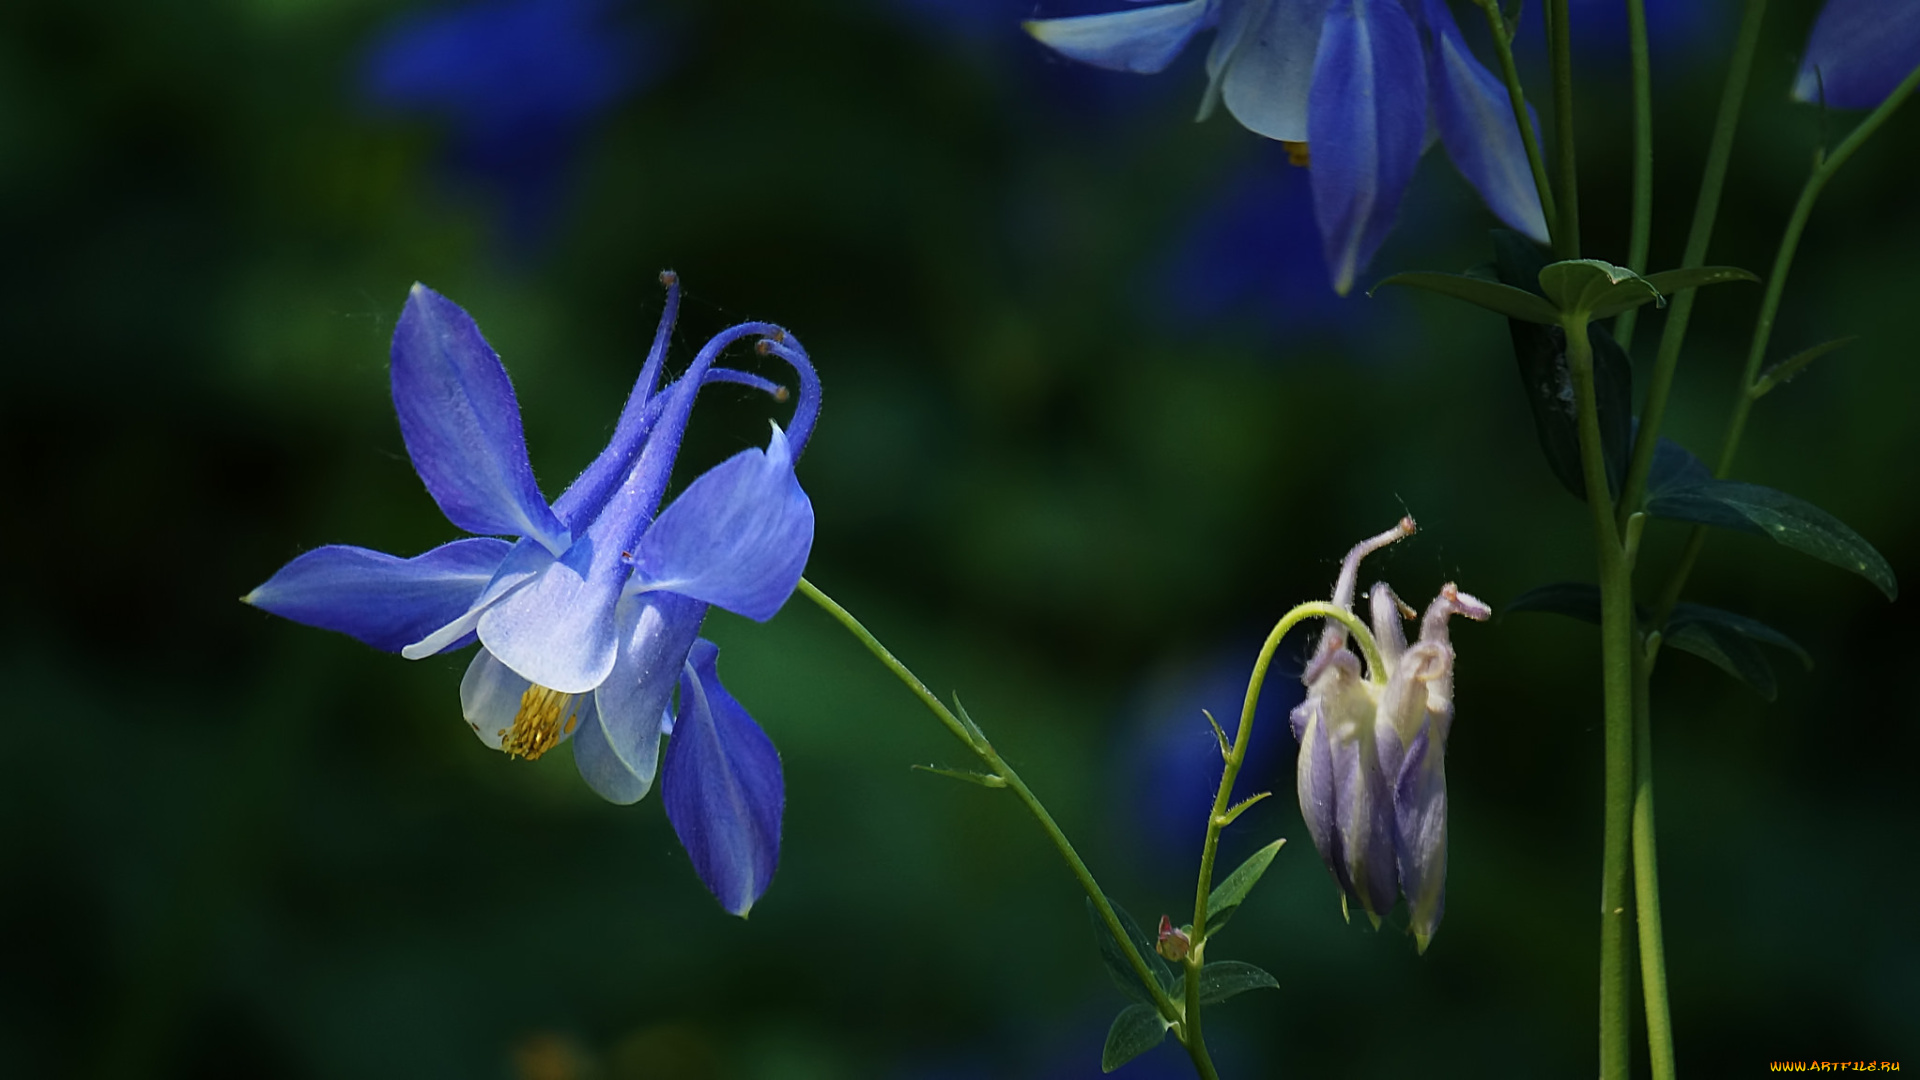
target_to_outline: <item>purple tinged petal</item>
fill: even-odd
[[[1413,18],[1397,0],[1338,0],[1328,15],[1318,48],[1309,100],[1309,124],[1315,209],[1334,289],[1344,295],[1384,241],[1421,154],[1427,126],[1426,72],[1419,37]]]
[[[773,616],[796,587],[810,550],[814,524],[812,505],[798,484],[785,434],[775,425],[767,451],[751,450],[735,455],[695,480],[659,517],[640,540],[636,554],[637,578],[646,590],[669,591],[710,603],[763,622]]]
[[[769,885],[778,861],[784,785],[780,760],[771,740],[720,683],[715,668],[717,648],[703,639],[694,645],[681,679],[681,704],[664,766],[663,797],[668,817],[704,883],[728,912],[744,917]]]
[[[391,372],[392,392],[405,444],[417,472],[449,521],[470,532],[534,537],[556,555],[566,547],[569,534],[544,501],[529,465],[517,402],[507,372],[467,312],[423,285],[414,285],[393,335]]]
[[[1867,109],[1877,107],[1920,63],[1920,5],[1908,0],[1829,0],[1813,27],[1792,94],[1797,100],[1842,109]]]
[[[1431,741],[1431,728],[1423,727],[1406,753],[1394,790],[1395,849],[1402,889],[1408,900],[1411,928],[1420,951],[1424,953],[1444,914],[1447,857],[1447,794],[1444,767],[1444,749]]]
[[[1372,629],[1376,645],[1385,666],[1390,671],[1397,665],[1407,646],[1404,630],[1401,624],[1402,616],[1413,614],[1386,583],[1378,582],[1369,592],[1369,607]]]
[[[663,592],[626,598],[620,602],[618,614],[621,633],[620,658],[609,676],[594,693],[599,722],[575,739],[575,763],[583,778],[604,799],[622,805],[639,801],[650,791],[657,772],[664,717],[683,666],[706,613],[707,605]]]
[[[493,604],[532,578],[539,569],[552,561],[552,557],[540,543],[531,539],[523,539],[511,545],[486,586],[457,617],[400,649],[401,655],[408,659],[419,659],[460,648],[476,639],[479,620]]]
[[[288,563],[242,600],[262,609],[303,624],[339,631],[391,653],[459,618],[484,591],[511,547],[504,541],[485,537],[453,541],[408,560],[355,546],[333,545],[311,550]]]
[[[1427,19],[1432,32],[1431,68],[1434,115],[1449,156],[1503,223],[1544,245],[1549,237],[1539,196],[1504,82],[1473,57],[1444,0],[1426,0]],[[1538,123],[1529,106],[1529,120],[1538,139]]]
[[[1316,57],[1327,13],[1327,0],[1257,0],[1247,5],[1246,23],[1229,55],[1219,57],[1225,73],[1219,86],[1227,108],[1237,121],[1253,132],[1279,141],[1306,142],[1310,137],[1309,97],[1317,65]]]
[[[1180,3],[1170,3],[1111,13],[1029,21],[1022,25],[1037,41],[1070,58],[1107,69],[1144,74],[1158,73],[1169,65],[1200,30],[1212,24],[1214,0],[1186,0]]]
[[[1310,697],[1290,714],[1300,747],[1296,775],[1299,806],[1315,847],[1344,892],[1351,894],[1353,887],[1346,871],[1344,854],[1335,818],[1336,793],[1331,749],[1323,717],[1322,701],[1317,697]]]

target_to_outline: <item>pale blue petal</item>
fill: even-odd
[[[406,659],[419,659],[462,647],[475,639],[479,618],[497,601],[531,578],[553,558],[537,540],[523,539],[512,545],[484,589],[460,615],[399,650]]]
[[[556,554],[565,548],[568,533],[544,501],[530,468],[516,398],[505,368],[466,312],[422,284],[414,285],[395,330],[391,354],[392,393],[404,441],[416,470],[450,522],[470,532],[534,537]]]
[[[663,720],[680,673],[706,612],[706,605],[671,594],[647,594],[621,600],[618,615],[621,637],[620,659],[593,695],[597,708],[597,723],[582,730],[575,742],[575,763],[588,786],[609,801],[623,805],[639,801],[652,788],[658,764]]]
[[[556,559],[538,550],[517,549],[502,568],[502,574],[533,571],[524,584],[487,607],[476,622],[479,637],[489,650],[523,678],[562,693],[580,693],[597,688],[613,668],[619,642],[613,614],[628,572],[619,552],[595,535],[599,523]]]
[[[703,639],[695,644],[682,674],[680,708],[664,765],[663,798],[669,819],[704,883],[728,912],[744,917],[767,888],[778,864],[784,786],[781,763],[773,742],[720,683],[715,668],[717,648]]]
[[[249,604],[300,623],[345,633],[377,648],[394,652],[460,617],[483,592],[511,546],[504,541],[490,538],[469,538],[448,543],[409,560],[352,546],[330,545],[300,555],[242,599]]]
[[[1411,927],[1423,951],[1436,930],[1444,912],[1447,859],[1447,794],[1444,767],[1444,748],[1430,743],[1431,728],[1423,727],[1406,753],[1395,787],[1395,848],[1402,889],[1407,896]]]
[[[635,560],[642,589],[677,592],[761,621],[773,617],[797,585],[810,550],[814,524],[813,507],[797,481],[786,436],[774,425],[768,449],[743,451],[698,478],[667,507],[640,540]]]
[[[1328,17],[1318,50],[1310,99],[1311,167],[1315,211],[1334,288],[1345,295],[1391,230],[1401,200],[1417,165],[1425,134],[1427,113],[1425,64],[1415,22],[1397,0],[1338,0]]]
[[[1473,58],[1444,0],[1426,0],[1427,18],[1433,31],[1430,75],[1436,122],[1450,157],[1503,223],[1540,243],[1548,242],[1548,232],[1539,196],[1504,82]],[[1538,124],[1529,107],[1529,119],[1538,138]]]
[[[1212,0],[1188,0],[1127,11],[1025,22],[1024,27],[1039,42],[1070,58],[1108,69],[1145,74],[1157,73],[1169,65],[1198,31],[1211,24]]]
[[[1869,109],[1877,106],[1920,64],[1920,3],[1908,0],[1829,0],[1813,27],[1792,94],[1796,99],[1840,109]]]
[[[1277,140],[1303,142],[1324,137],[1319,131],[1310,134],[1309,101],[1328,0],[1268,0],[1264,12],[1246,28],[1225,65],[1221,88],[1226,106],[1237,121],[1253,132]]]

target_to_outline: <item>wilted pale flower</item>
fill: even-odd
[[[1910,0],[1829,0],[1813,27],[1792,93],[1797,100],[1843,109],[1869,109],[1878,106],[1920,63],[1920,4]]]
[[[1448,619],[1456,613],[1479,621],[1491,615],[1488,606],[1447,583],[1425,613],[1418,642],[1408,646],[1399,620],[1414,615],[1383,582],[1370,590],[1371,644],[1379,655],[1379,670],[1363,671],[1360,657],[1348,648],[1348,628],[1330,619],[1303,676],[1309,696],[1292,714],[1293,731],[1300,744],[1297,781],[1301,809],[1316,847],[1343,890],[1343,903],[1356,900],[1376,925],[1401,892],[1407,897],[1412,931],[1423,952],[1443,914],[1447,840],[1444,753],[1452,719],[1453,652],[1448,638]],[[1332,596],[1334,604],[1351,611],[1360,560],[1367,554],[1412,534],[1415,525],[1409,517],[1390,530],[1356,545],[1345,558]]]
[[[262,609],[416,659],[481,641],[459,690],[467,726],[489,747],[532,759],[571,739],[577,768],[592,789],[616,804],[635,802],[651,790],[667,732],[665,799],[669,816],[703,880],[727,909],[742,916],[765,889],[777,860],[783,781],[772,743],[717,680],[714,646],[696,638],[709,604],[763,621],[777,612],[797,584],[810,549],[814,512],[793,471],[819,411],[819,384],[804,353],[780,328],[760,322],[734,326],[708,341],[679,380],[657,388],[677,305],[677,282],[663,274],[671,290],[655,342],[607,447],[549,508],[529,466],[515,395],[504,367],[466,311],[424,286],[415,285],[394,333],[392,392],[408,454],[429,492],[453,524],[473,533],[517,536],[514,543],[488,536],[457,540],[409,560],[338,544],[301,554],[243,599]],[[727,345],[750,337],[794,366],[802,387],[788,437],[776,424],[766,450],[745,450],[693,480],[664,510],[660,506],[698,390],[712,381],[740,382],[784,396],[786,391],[757,376],[716,366]]]
[[[1244,127],[1285,144],[1298,163],[1310,166],[1316,219],[1334,289],[1346,294],[1389,233],[1432,126],[1455,163],[1503,222],[1540,242],[1547,240],[1546,224],[1504,83],[1473,58],[1444,0],[1187,0],[1104,14],[1031,21],[1025,27],[1035,38],[1066,56],[1102,67],[1136,73],[1159,73],[1204,29],[1218,30],[1206,61],[1210,81],[1200,110],[1203,119],[1220,100]]]

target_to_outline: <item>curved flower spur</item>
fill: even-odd
[[[1303,675],[1308,697],[1292,712],[1292,730],[1300,745],[1297,779],[1300,807],[1315,846],[1342,889],[1342,906],[1356,900],[1376,926],[1400,893],[1406,896],[1417,947],[1424,952],[1443,915],[1447,841],[1444,751],[1453,716],[1452,679],[1454,658],[1447,623],[1454,614],[1484,621],[1491,608],[1448,582],[1422,615],[1419,641],[1408,645],[1400,621],[1417,615],[1382,582],[1368,592],[1373,633],[1358,641],[1367,668],[1348,646],[1348,627],[1330,618]],[[1366,555],[1414,533],[1414,520],[1405,517],[1397,526],[1355,546],[1344,559],[1333,594],[1334,605],[1351,612],[1360,562]]]
[[[514,391],[503,365],[466,311],[422,285],[414,285],[392,340],[392,388],[402,434],[415,469],[450,522],[471,533],[517,536],[512,543],[489,536],[457,540],[408,560],[343,544],[321,547],[293,559],[243,600],[264,610],[415,659],[482,642],[461,684],[462,713],[485,745],[531,760],[572,738],[576,765],[589,786],[612,803],[635,803],[652,788],[667,733],[664,792],[667,813],[704,882],[727,910],[743,916],[767,887],[777,861],[784,788],[778,756],[766,735],[717,681],[717,648],[696,636],[710,604],[763,622],[773,616],[796,587],[810,550],[815,517],[793,469],[817,419],[821,387],[805,352],[784,330],[769,323],[743,322],[712,337],[678,380],[658,387],[679,300],[678,280],[668,272],[666,307],[645,363],[607,447],[550,507],[532,477]],[[659,508],[699,389],[714,382],[743,383],[784,401],[787,389],[751,373],[717,365],[723,350],[747,339],[793,366],[800,389],[789,431],[773,425],[768,448],[743,451],[695,479],[664,509]]]

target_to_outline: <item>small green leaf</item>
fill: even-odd
[[[1380,282],[1374,289],[1389,285],[1399,285],[1431,291],[1467,301],[1481,307],[1509,317],[1539,324],[1558,324],[1559,312],[1542,297],[1510,285],[1487,280],[1478,276],[1421,271],[1396,274]]]
[[[1155,998],[1140,980],[1125,951],[1113,937],[1090,897],[1087,901],[1087,909],[1094,926],[1103,963],[1112,981],[1129,997],[1151,1007]],[[1119,922],[1165,992],[1175,994],[1179,978],[1156,950],[1154,941],[1144,933],[1125,910],[1109,898]]]
[[[1101,1065],[1103,1073],[1109,1073],[1163,1042],[1170,1025],[1152,1005],[1136,1004],[1125,1008],[1115,1017],[1102,1050]]]
[[[1752,640],[1782,648],[1794,654],[1806,670],[1811,671],[1814,665],[1813,657],[1795,641],[1783,633],[1754,619],[1720,609],[1693,603],[1681,603],[1676,605],[1668,623],[1669,627],[1700,623],[1722,626]]]
[[[1591,319],[1607,318],[1648,302],[1664,303],[1661,293],[1655,285],[1629,269],[1599,260],[1576,259],[1550,263],[1539,272],[1539,284],[1545,296],[1561,312],[1568,314],[1585,314]]]
[[[1827,354],[1856,340],[1855,335],[1825,342],[1802,351],[1764,371],[1748,392],[1748,397],[1756,401],[1768,393],[1778,385],[1789,381],[1812,362]]]
[[[1671,627],[1663,636],[1664,644],[1707,660],[1755,690],[1770,703],[1777,697],[1777,684],[1772,667],[1757,645],[1736,631],[1717,623],[1697,622]]]
[[[1706,266],[1700,267],[1662,271],[1646,275],[1644,279],[1664,296],[1670,297],[1684,290],[1731,282],[1761,282],[1761,277],[1743,269],[1729,266]]]
[[[1778,543],[1867,578],[1891,600],[1897,597],[1897,581],[1889,564],[1864,538],[1833,516],[1803,500],[1760,485],[1715,479],[1695,457],[1664,439],[1657,449],[1646,511],[1655,516],[1764,535]]]
[[[1285,842],[1284,838],[1275,841],[1255,852],[1210,892],[1207,903],[1208,937],[1222,928],[1269,867]]]
[[[1597,625],[1602,621],[1599,590],[1595,584],[1564,582],[1538,586],[1507,602],[1501,609],[1502,615],[1520,612],[1538,612],[1559,614]]]
[[[991,774],[962,770],[954,770],[928,765],[916,765],[911,766],[914,770],[926,772],[990,788],[1005,788],[1007,784],[1005,779],[996,774]]]
[[[974,739],[977,746],[985,746],[988,742],[983,732],[971,718],[964,707],[956,690],[953,694],[953,701],[956,713],[965,728]]]
[[[1217,825],[1222,828],[1229,825],[1248,809],[1262,800],[1270,796],[1272,792],[1260,792],[1239,802],[1222,813],[1217,820]]]
[[[1204,1005],[1223,1002],[1247,990],[1278,987],[1277,980],[1269,973],[1254,965],[1238,961],[1221,961],[1204,964],[1199,977],[1200,1002]]]
[[[1209,711],[1204,709],[1202,711],[1216,735],[1223,760],[1230,760],[1232,755],[1231,744],[1224,731]]]

